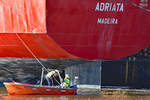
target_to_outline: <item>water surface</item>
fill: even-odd
[[[21,95],[19,96],[15,95],[17,96],[12,95],[2,94],[1,93],[0,100],[150,100],[150,96],[132,96],[116,95],[110,95],[94,96],[83,96],[79,95],[75,96],[52,96],[44,95],[46,96],[40,95],[25,95],[21,96]]]

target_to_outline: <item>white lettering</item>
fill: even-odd
[[[112,8],[112,11],[116,11],[116,5],[114,4]]]
[[[95,10],[95,11],[99,11],[99,3],[97,3]]]
[[[105,11],[109,11],[109,8],[108,10],[109,6],[109,3],[106,3],[105,7]]]
[[[120,11],[124,12],[123,11],[123,4],[121,4]]]
[[[115,24],[118,24],[118,19],[116,19],[115,22]]]
[[[106,4],[102,3],[101,2],[99,11],[103,11],[105,7],[105,5]]]
[[[112,11],[123,12],[124,7],[123,4],[124,3],[107,3],[109,2],[105,3],[102,3],[98,2],[96,6],[95,11],[102,11],[100,12],[107,11]]]
[[[124,4],[122,3],[116,3],[118,2],[113,3],[105,2],[107,3],[102,2],[98,2],[96,5],[95,11],[102,12],[123,12],[124,10]],[[98,24],[118,24],[118,19],[116,18],[112,18],[109,17],[105,18],[98,18],[97,23]]]
[[[117,3],[117,12],[118,12],[121,4],[119,3]]]
[[[110,5],[109,9],[110,7],[109,11],[111,11],[112,7],[112,3],[110,3]]]
[[[112,18],[98,18],[97,23],[98,24],[118,24],[118,19]]]
[[[98,18],[98,19],[97,23],[101,23],[101,18]]]

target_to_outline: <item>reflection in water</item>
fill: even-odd
[[[0,98],[0,100],[150,100],[150,96],[129,96],[115,95],[99,96],[78,96],[80,95],[76,96],[49,96],[33,95],[25,95],[21,96],[20,94],[20,96],[6,95],[1,95]]]

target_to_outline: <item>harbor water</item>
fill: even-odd
[[[80,96],[82,95],[78,96],[80,95],[74,96],[49,96],[45,95],[47,96],[37,95],[30,95],[16,96],[4,94],[1,94],[0,99],[1,100],[150,100],[150,96],[132,96],[116,95],[110,95],[94,96]]]
[[[0,100],[150,100],[150,95],[125,95],[120,92],[113,94],[112,95],[108,94],[107,95],[102,92],[102,94],[98,96],[94,95],[83,95],[67,96],[61,96],[57,95],[59,96],[43,95],[9,95],[6,90],[5,88],[0,88]]]

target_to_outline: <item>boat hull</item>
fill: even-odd
[[[51,87],[45,86],[35,85],[27,84],[12,82],[11,82],[4,83],[5,86],[7,90],[10,95],[76,95],[76,89],[66,88],[61,88]]]
[[[150,42],[150,23],[149,25],[150,19],[150,0],[64,0],[47,0],[47,27],[48,35],[61,47],[71,54],[82,58],[89,59],[118,59],[126,57],[136,53],[147,46]]]

